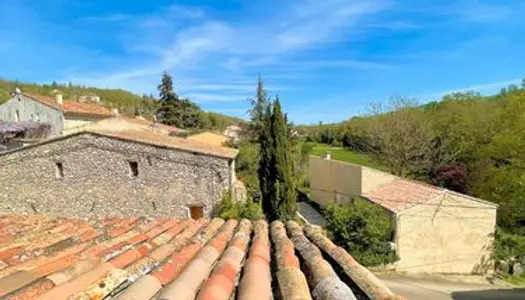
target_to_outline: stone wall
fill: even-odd
[[[0,155],[0,213],[31,213],[35,212],[67,217],[110,216],[114,215],[131,216],[186,217],[188,206],[203,206],[205,216],[210,216],[221,198],[223,190],[230,188],[232,182],[229,159],[164,148],[91,134],[83,133],[25,149]],[[138,176],[132,176],[129,161],[138,162]],[[57,178],[57,163],[62,163],[63,178]]]

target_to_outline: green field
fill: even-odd
[[[388,167],[383,164],[374,157],[372,155],[355,152],[345,148],[332,146],[332,145],[316,143],[310,143],[314,145],[313,147],[312,155],[317,156],[323,156],[327,153],[330,153],[331,159],[365,166],[377,169],[379,170],[388,171]]]

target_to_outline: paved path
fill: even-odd
[[[441,279],[423,278],[408,277],[395,274],[378,274],[378,276],[393,292],[402,296],[409,300],[416,300],[420,299],[433,300],[521,300],[525,299],[525,289],[512,289],[504,287],[486,284],[459,283],[447,281]]]
[[[319,212],[307,202],[297,202],[298,206],[299,212],[310,224],[321,226],[325,226],[326,224],[326,219],[322,216],[320,212]]]

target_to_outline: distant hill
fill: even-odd
[[[63,94],[64,100],[77,100],[82,96],[91,96],[95,95],[100,97],[102,103],[107,106],[113,108],[118,108],[120,113],[125,115],[132,116],[137,108],[146,118],[152,117],[158,103],[154,96],[150,95],[140,95],[121,89],[104,89],[72,84],[73,83],[63,84],[55,83],[47,84],[25,83],[23,82],[0,79],[0,105],[10,98],[10,92],[17,88],[27,93],[48,96],[53,96],[58,91]],[[242,119],[218,113],[201,111],[202,116],[205,120],[206,128],[201,129],[221,131],[228,126],[245,122]]]

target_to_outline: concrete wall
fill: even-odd
[[[458,273],[462,274],[491,272],[492,268],[490,257],[494,236],[496,221],[496,210],[494,206],[482,203],[453,194],[448,193],[439,196],[427,203],[410,208],[398,214],[396,238],[397,252],[400,259],[396,264],[396,270],[409,272],[448,273]]]
[[[61,111],[46,105],[20,94],[13,97],[0,106],[0,120],[11,122],[17,121],[15,116],[18,110],[19,121],[31,121],[51,124],[51,134],[56,135],[62,131],[63,127],[63,114]]]
[[[350,197],[349,195],[356,196],[361,195],[361,166],[349,164],[342,162],[313,157],[310,157],[310,180],[311,196],[312,200],[322,205],[325,205],[335,201],[341,203],[348,201]]]
[[[190,205],[203,205],[206,217],[210,215],[220,201],[223,190],[230,188],[231,173],[228,159],[208,156],[136,143],[90,134],[81,134],[13,152],[0,155],[0,213],[31,213],[36,212],[66,217],[109,216],[113,215],[132,216],[186,217],[186,207]],[[139,173],[137,177],[131,177],[129,161],[137,161]],[[62,162],[64,178],[57,178],[56,162]]]
[[[232,139],[231,137],[223,135],[210,132],[204,132],[202,133],[201,133],[189,136],[186,138],[189,139],[194,140],[212,145],[221,146],[228,141]]]

